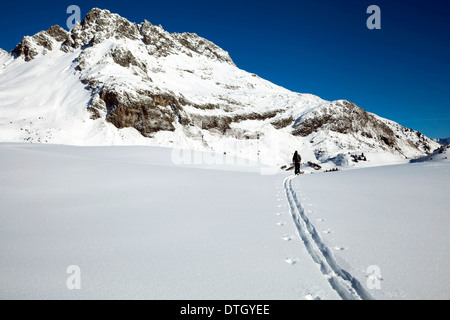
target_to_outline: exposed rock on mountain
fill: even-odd
[[[57,48],[61,48],[61,42],[66,41],[69,37],[69,33],[60,27],[58,26],[52,26],[46,31],[42,31],[31,37],[29,36],[24,37],[21,43],[20,42],[12,52],[16,55],[24,57],[25,61],[30,61],[35,58],[39,54],[44,54]]]

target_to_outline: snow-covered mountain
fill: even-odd
[[[238,68],[227,52],[209,41],[191,33],[169,33],[147,21],[136,24],[106,10],[92,9],[83,21],[68,32],[58,26],[23,39],[11,53],[0,51],[0,141],[85,145],[150,145],[200,150],[232,155],[277,165],[288,163],[293,150],[299,150],[305,161],[318,162],[332,166],[350,164],[351,153],[384,154],[383,159],[417,158],[433,152],[440,145],[420,133],[366,111],[348,101],[326,101],[314,95],[294,93]]]
[[[450,136],[449,138],[441,139],[435,139],[436,142],[442,145],[446,145],[450,144]]]

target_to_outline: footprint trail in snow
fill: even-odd
[[[284,186],[288,203],[292,218],[301,239],[304,245],[314,262],[318,264],[323,275],[327,279],[331,286],[342,299],[347,300],[372,300],[373,298],[365,289],[358,280],[354,278],[351,274],[338,265],[331,251],[320,237],[319,233],[309,219],[292,186],[292,181],[295,177],[287,177],[284,182]],[[346,250],[346,248],[340,247],[335,247],[334,250]],[[318,222],[324,221],[323,219],[319,219]]]

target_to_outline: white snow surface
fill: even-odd
[[[450,164],[448,160],[341,171],[334,173],[306,174],[295,178],[284,172],[274,171],[255,163],[228,158],[221,164],[216,155],[198,152],[191,154],[192,163],[180,161],[180,150],[154,147],[84,147],[49,145],[2,143],[0,147],[0,204],[0,299],[247,299],[450,299],[449,275],[450,257],[448,248]],[[81,290],[69,290],[66,285],[68,267],[73,265],[81,269]],[[371,266],[377,266],[381,274],[371,274]],[[368,283],[379,284],[379,288],[370,289]]]
[[[448,273],[450,266],[449,235],[448,231],[450,224],[450,197],[450,161],[444,160],[439,162],[399,165],[303,176],[293,182],[294,187],[310,221],[315,227],[325,245],[332,250],[339,265],[363,283],[372,281],[371,276],[377,276],[380,281],[380,288],[369,291],[375,299],[450,299],[450,277]],[[380,274],[372,275],[371,266],[379,268]]]

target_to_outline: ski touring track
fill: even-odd
[[[319,266],[322,273],[339,296],[344,300],[371,300],[375,299],[365,289],[362,284],[348,272],[339,266],[327,245],[322,240],[315,228],[308,218],[302,205],[298,199],[297,195],[292,186],[292,181],[296,177],[287,177],[283,183],[292,218],[301,239],[307,251],[315,263]]]

